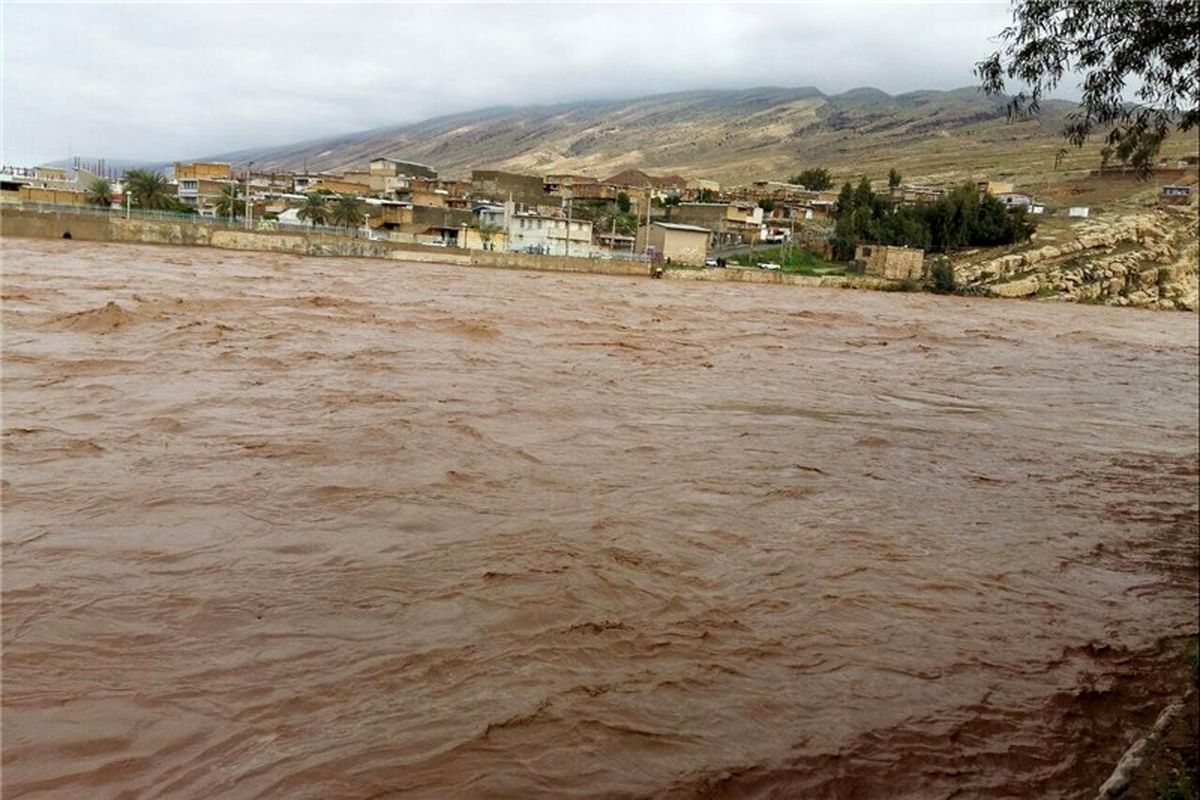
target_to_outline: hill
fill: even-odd
[[[973,88],[892,95],[868,87],[830,96],[813,87],[791,88],[764,87],[743,90],[684,92],[617,101],[596,101],[537,106],[487,108],[418,122],[273,147],[225,153],[210,157],[241,163],[253,160],[260,169],[331,170],[365,164],[371,157],[384,156],[429,163],[447,175],[463,175],[473,168],[496,168],[535,173],[580,172],[602,177],[630,167],[733,182],[784,177],[806,166],[825,165],[839,172],[885,174],[893,164],[906,168],[908,176],[934,179],[973,168],[994,169],[1021,162],[1050,167],[1062,141],[1057,134],[1070,103],[1048,102],[1040,118],[1017,122],[1007,120],[1004,98],[987,97]]]

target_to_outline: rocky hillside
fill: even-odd
[[[1029,297],[1113,305],[1196,311],[1199,306],[1197,268],[1199,262],[1197,208],[1195,201],[1189,206],[1116,211],[1072,225],[1045,226],[1028,247],[980,259],[968,255],[955,266],[959,282],[970,289],[1002,297]]]
[[[1002,99],[985,97],[974,88],[890,95],[875,89],[860,89],[829,96],[814,88],[758,88],[735,91],[704,91],[669,94],[629,100],[485,109],[411,124],[268,148],[210,156],[240,164],[253,159],[257,168],[329,170],[364,164],[372,157],[386,156],[429,163],[448,175],[463,175],[473,168],[499,168],[532,173],[579,172],[602,177],[629,167],[732,182],[784,178],[807,166],[827,166],[840,175],[886,175],[889,168],[898,165],[908,177],[934,180],[1050,169],[1061,143],[1058,133],[1068,103],[1048,102],[1040,119],[1009,122]],[[1072,156],[1094,162],[1094,152]]]

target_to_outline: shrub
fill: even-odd
[[[930,287],[933,292],[940,294],[951,294],[957,291],[957,280],[952,266],[946,259],[940,259],[934,262],[930,270]]]

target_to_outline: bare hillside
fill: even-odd
[[[220,154],[223,159],[238,162],[253,160],[261,168],[327,170],[359,165],[378,155],[427,162],[448,175],[463,175],[473,168],[499,168],[538,173],[561,171],[582,172],[600,177],[630,167],[733,182],[784,177],[806,166],[826,165],[841,173],[885,174],[895,164],[913,178],[947,179],[979,171],[1049,170],[1062,143],[1058,133],[1068,103],[1049,102],[1040,118],[1016,122],[1007,120],[1003,99],[986,97],[973,88],[945,92],[927,91],[893,96],[869,87],[829,97],[813,87],[687,92],[627,100],[488,109],[277,147]],[[1073,160],[1093,162],[1095,153],[1073,154]]]

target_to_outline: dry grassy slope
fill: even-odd
[[[1034,174],[1052,169],[1061,143],[1058,133],[1068,104],[1050,102],[1040,119],[1010,123],[1001,100],[985,97],[973,88],[945,92],[925,91],[893,96],[868,88],[829,97],[812,88],[762,88],[749,90],[688,92],[621,101],[489,109],[280,147],[223,154],[222,158],[240,163],[252,159],[263,168],[328,170],[363,164],[380,155],[426,162],[451,175],[465,175],[472,168],[501,168],[540,174],[559,171],[581,172],[602,177],[628,167],[736,183],[765,178],[783,178],[806,166],[829,166],[839,177],[882,176],[895,165],[910,179],[942,182],[979,175]],[[1096,160],[1094,148],[1071,156],[1065,167],[1092,166]]]

